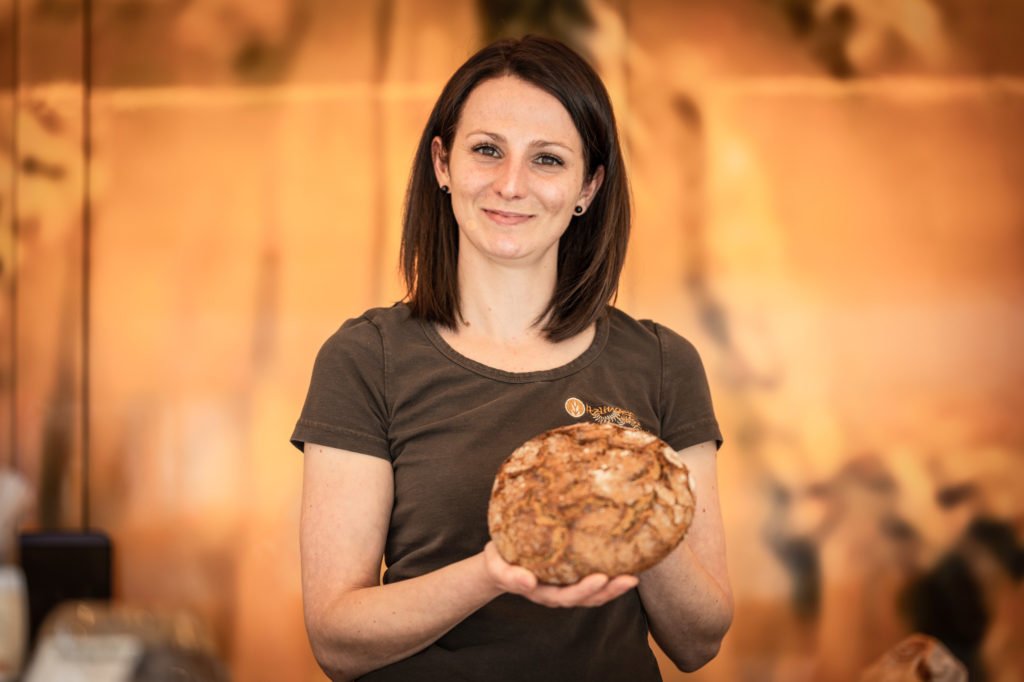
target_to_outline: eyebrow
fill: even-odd
[[[575,150],[567,144],[555,141],[537,139],[530,141],[528,146],[533,147],[543,147],[554,146],[561,147],[571,152],[575,152]],[[506,138],[500,134],[493,132],[482,130],[474,130],[467,133],[467,136],[478,134],[485,135],[498,142],[507,142]]]

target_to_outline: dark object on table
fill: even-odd
[[[112,551],[109,537],[99,532],[43,532],[21,534],[19,538],[20,562],[25,575],[29,602],[29,647],[34,646],[39,628],[53,608],[64,601],[77,599],[110,600],[112,590]]]

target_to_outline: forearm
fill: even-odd
[[[317,659],[333,680],[348,680],[414,654],[431,644],[472,613],[502,593],[488,575],[482,555],[476,555],[423,576],[387,585],[364,588],[348,592],[335,599],[329,608],[320,609],[317,617],[308,617],[307,627]]]
[[[702,564],[687,543],[683,542],[664,561],[640,575],[639,590],[653,636],[665,652],[681,670],[690,671],[700,668],[716,655],[722,640],[731,623],[733,610],[731,592],[728,585],[720,583]]]

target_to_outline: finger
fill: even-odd
[[[601,574],[594,574],[584,578],[575,584],[567,586],[540,585],[528,596],[533,600],[548,606],[565,607],[576,606],[602,590],[608,582],[608,577]]]
[[[522,594],[535,588],[538,582],[536,576],[528,569],[508,563],[503,559],[492,541],[490,541],[485,545],[484,552],[487,568],[499,586],[505,591]]]
[[[523,592],[529,592],[537,588],[538,584],[538,580],[534,574],[525,568],[514,567],[509,572],[509,580],[516,590]]]
[[[537,604],[551,608],[559,608],[563,605],[559,603],[548,593],[546,592],[537,593],[537,591],[523,594],[524,597]]]
[[[560,589],[557,598],[564,606],[576,606],[600,592],[606,586],[609,581],[608,577],[602,574],[594,574],[585,577],[575,584]]]
[[[633,576],[618,576],[610,581],[598,592],[594,594],[580,605],[592,607],[600,606],[617,598],[636,587],[638,583],[638,579]]]
[[[621,576],[616,576],[609,581],[609,585],[617,589],[621,589],[621,593],[635,588],[639,583],[639,577],[632,575],[619,575]]]
[[[537,588],[538,584],[536,577],[526,569],[515,567],[502,571],[498,580],[502,588],[507,591],[518,594],[525,594],[531,592]]]

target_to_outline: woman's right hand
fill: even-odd
[[[620,596],[638,585],[638,577],[631,575],[622,575],[611,578],[602,574],[590,574],[574,584],[566,586],[549,585],[540,583],[532,572],[525,568],[510,564],[503,559],[492,541],[485,546],[483,553],[485,564],[488,572],[498,588],[505,592],[517,594],[539,604],[550,607],[593,607],[600,606]]]

